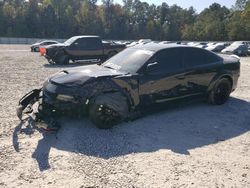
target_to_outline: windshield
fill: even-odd
[[[72,37],[70,38],[64,42],[64,44],[69,45],[70,45],[79,37]]]
[[[154,52],[146,50],[136,49],[132,48],[128,48],[114,56],[101,65],[102,66],[113,69],[129,73],[135,73],[143,66],[146,61],[150,59],[154,53]]]

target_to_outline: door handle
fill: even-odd
[[[179,76],[176,76],[177,79],[181,80],[185,79],[185,76],[183,75]]]

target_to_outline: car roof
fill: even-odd
[[[162,50],[172,48],[196,48],[198,47],[193,47],[185,45],[175,44],[165,44],[159,43],[161,44],[157,43],[150,43],[142,45],[137,45],[129,48],[138,49],[146,50],[156,52]],[[200,49],[199,47],[198,49]]]
[[[75,36],[73,37],[77,39],[82,38],[101,38],[99,36],[91,35],[84,35],[80,36]]]

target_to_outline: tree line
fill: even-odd
[[[113,0],[102,0],[101,4],[94,0],[0,0],[0,37],[28,37],[51,38],[68,38],[75,35],[98,35],[106,39],[114,39],[127,40],[144,38],[148,38],[156,40],[211,40],[215,41],[230,40],[250,40],[250,0],[236,0],[235,6],[230,9],[217,3],[213,4],[198,14],[193,7],[184,9],[177,5],[169,6],[166,2],[158,6],[137,0],[123,0],[123,4],[114,4]]]

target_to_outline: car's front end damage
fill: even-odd
[[[100,95],[104,93],[113,92],[117,92],[124,93],[121,95],[126,96],[126,101],[130,96],[127,99],[127,94],[123,88],[127,86],[126,90],[130,88],[129,84],[126,85],[127,82],[122,81],[122,79],[116,77],[124,77],[123,73],[109,69],[97,65],[93,65],[86,68],[80,68],[80,72],[77,67],[76,70],[62,71],[56,74],[50,78],[46,81],[41,89],[34,90],[25,95],[19,102],[19,105],[17,109],[17,115],[21,121],[24,114],[31,114],[35,115],[35,119],[40,121],[51,122],[55,122],[57,115],[67,114],[68,115],[78,116],[82,116],[87,114],[89,105],[95,97]],[[34,111],[32,108],[36,102],[39,109]]]
[[[57,43],[59,44],[54,44],[46,46],[44,48],[42,51],[41,55],[45,57],[51,65],[52,63],[53,65],[54,61],[56,61],[60,56],[61,54],[62,56],[63,50],[66,46],[64,43]]]
[[[36,89],[31,91],[21,98],[18,104],[17,111],[17,115],[20,120],[23,120],[23,113],[29,113],[33,112],[32,105],[38,101],[41,97],[41,90],[43,89]]]
[[[65,112],[69,113],[73,111],[74,109],[74,113],[78,111],[81,111],[81,113],[85,112],[86,110],[85,106],[88,102],[88,94],[85,90],[83,86],[77,85],[72,85],[70,86],[56,83],[51,80],[47,80],[44,84],[42,91],[42,102],[44,106],[45,104],[47,108],[49,107],[58,112]]]

